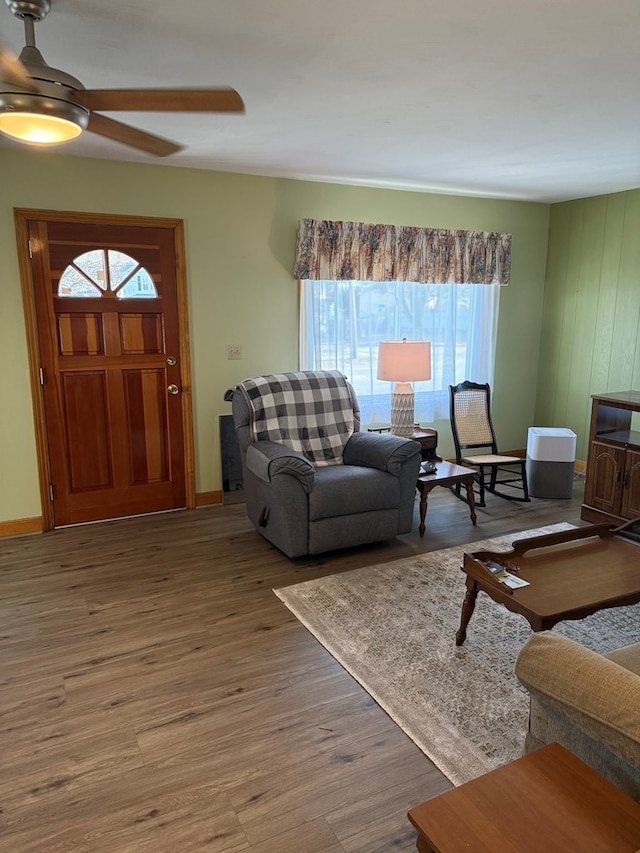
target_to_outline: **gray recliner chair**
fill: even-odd
[[[412,531],[416,484],[421,458],[421,448],[417,441],[388,434],[360,432],[360,410],[353,388],[339,371],[307,371],[254,377],[245,380],[225,393],[225,400],[231,401],[235,428],[241,451],[247,514],[258,531],[290,558],[385,540]]]

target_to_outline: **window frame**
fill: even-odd
[[[390,423],[390,400],[393,383],[379,381],[375,375],[377,359],[377,340],[432,340],[432,380],[414,383],[416,422],[449,419],[449,385],[466,380],[493,383],[499,309],[500,284],[426,284],[410,282],[361,282],[330,280],[299,280],[299,362],[301,370],[322,369],[341,369],[354,386],[361,408],[363,423],[377,425]],[[359,354],[350,360],[339,353],[346,347],[344,340],[336,347],[338,354],[332,360],[329,354],[320,352],[316,341],[319,322],[313,303],[312,289],[333,287],[335,292],[340,288],[353,314],[353,307],[358,301],[355,297],[354,286],[380,293],[394,291],[394,318],[375,336],[362,346],[371,353],[375,351],[375,356],[368,359],[364,368],[367,387],[363,386],[361,365],[355,365]],[[409,290],[421,298],[446,297],[446,320],[437,312],[429,311],[431,325],[438,316],[443,329],[426,328],[422,317],[419,326],[412,313],[408,323],[397,316],[399,300],[406,299]],[[457,338],[463,322],[455,322],[461,310],[458,304],[461,296],[469,299],[466,340],[462,345]],[[359,336],[357,317],[346,324],[342,317],[343,327],[350,326],[351,346],[358,354]],[[436,336],[442,334],[447,340],[439,341]],[[339,319],[334,311],[334,320],[336,327]],[[419,288],[427,288],[426,294],[422,295]],[[463,345],[464,357],[458,352]]]

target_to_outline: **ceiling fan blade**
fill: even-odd
[[[244,112],[244,104],[239,94],[231,88],[211,89],[88,90],[78,90],[73,94],[84,106],[91,110],[110,111],[231,112]]]
[[[21,61],[12,51],[0,44],[0,82],[12,85],[26,92],[38,92],[38,88]]]
[[[88,130],[117,142],[146,152],[159,157],[163,157],[182,150],[183,146],[98,114],[92,112],[89,119]]]

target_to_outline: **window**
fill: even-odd
[[[449,386],[468,379],[479,382],[492,382],[500,286],[496,284],[429,284],[402,282],[330,281],[302,281],[300,324],[300,369],[340,369],[354,386],[360,404],[362,423],[389,423],[392,383],[377,380],[377,349],[380,340],[429,340],[432,345],[432,380],[415,383],[415,421],[429,422],[449,417]]]
[[[129,298],[156,298],[157,294],[155,286],[147,270],[127,254],[114,250],[95,249],[78,256],[64,271],[59,281],[58,296],[65,297],[83,297],[92,298],[115,295],[118,299]]]

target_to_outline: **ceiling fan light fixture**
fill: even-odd
[[[168,89],[101,89],[87,90],[77,78],[48,64],[37,47],[35,39],[35,23],[43,20],[51,9],[51,0],[4,0],[10,11],[24,23],[25,44],[18,57],[0,45],[0,134],[29,145],[39,146],[56,145],[73,139],[86,129],[91,133],[157,157],[163,157],[182,151],[182,146],[172,141],[107,117],[101,112],[128,111],[195,113],[244,112],[244,104],[239,94],[229,87],[205,89],[174,88]]]
[[[88,126],[89,112],[79,105],[45,96],[20,93],[12,93],[2,92],[0,96],[0,132],[14,139],[31,144],[42,145],[58,144],[76,138]]]
[[[40,144],[44,145],[61,143],[75,138],[82,132],[82,128],[70,121],[52,116],[30,113],[0,113],[0,132],[17,140],[33,144]]]

